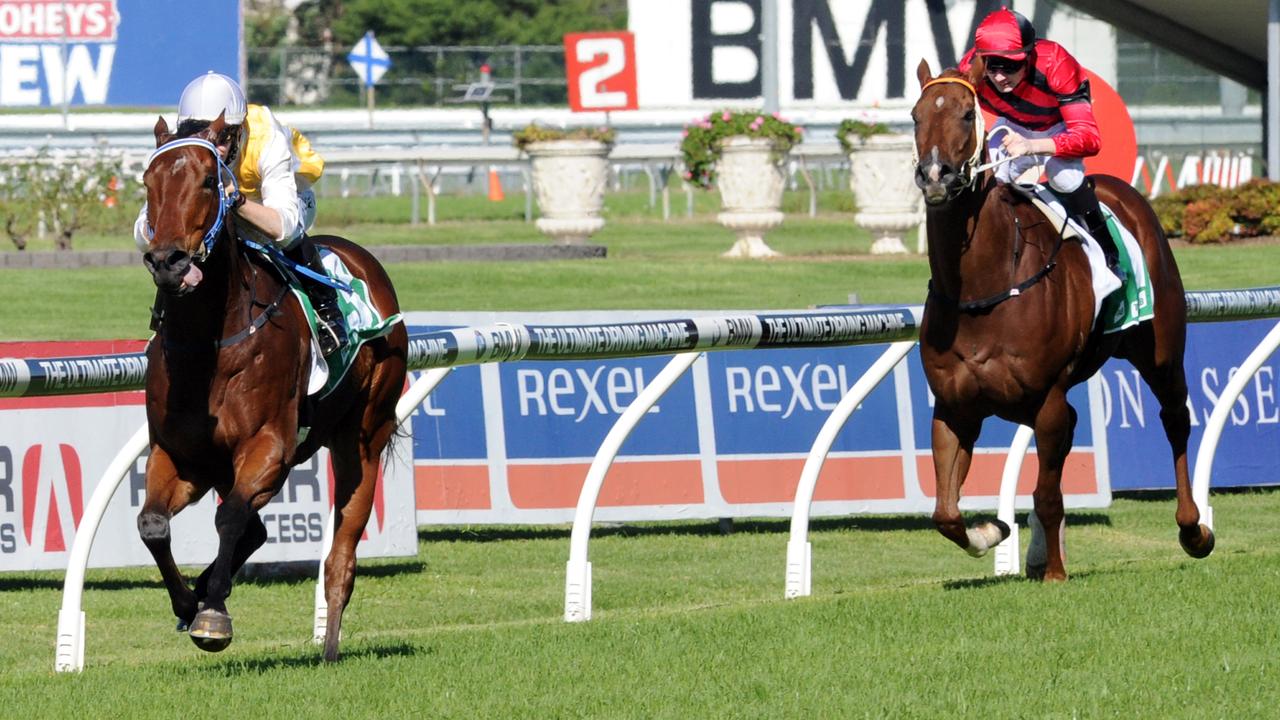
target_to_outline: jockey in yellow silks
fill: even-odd
[[[178,107],[177,138],[199,133],[221,114],[227,126],[215,143],[224,160],[235,173],[243,201],[235,210],[238,229],[283,251],[287,257],[324,277],[325,273],[315,246],[305,234],[315,221],[316,203],[312,186],[323,172],[324,162],[304,135],[281,122],[267,106],[246,104],[244,93],[234,79],[211,71],[194,79],[183,91]],[[319,340],[322,353],[328,355],[347,343],[346,321],[338,308],[335,288],[298,274],[320,320]],[[143,250],[148,246],[149,224],[145,203],[135,224],[135,241]]]

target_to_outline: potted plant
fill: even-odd
[[[788,151],[802,140],[803,129],[783,119],[776,113],[770,115],[759,111],[739,111],[725,110],[716,112],[685,127],[681,147],[685,168],[684,179],[701,188],[719,187],[723,211],[716,217],[721,224],[737,233],[738,239],[724,257],[770,257],[779,255],[764,242],[764,232],[782,223],[781,200],[786,177],[785,167]]]
[[[530,156],[534,189],[540,211],[536,226],[541,232],[564,244],[583,243],[606,223],[601,216],[607,173],[607,158],[615,138],[615,131],[609,127],[555,128],[531,124],[513,134],[513,144]]]
[[[914,184],[911,164],[915,141],[909,134],[892,132],[884,123],[861,119],[844,119],[837,129],[837,137],[850,161],[850,184],[859,211],[854,218],[855,223],[876,235],[870,251],[875,254],[908,252],[901,239],[907,230],[918,225],[923,219],[920,194]]]

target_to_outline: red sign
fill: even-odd
[[[93,41],[112,41],[116,39],[119,16],[115,0],[27,0],[22,2],[5,2],[0,5],[0,39],[7,41],[60,41],[65,40],[74,42]]]
[[[576,112],[624,110],[638,110],[638,102],[634,35],[630,32],[566,33],[564,41],[569,100],[571,109]]]

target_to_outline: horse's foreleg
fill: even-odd
[[[1065,460],[1072,446],[1077,413],[1067,401],[1063,390],[1054,389],[1044,403],[1035,419],[1035,435],[1039,469],[1034,496],[1034,514],[1038,523],[1032,523],[1032,543],[1027,555],[1026,572],[1029,578],[1056,581],[1066,580],[1065,559],[1065,519],[1061,480]]]
[[[259,512],[250,512],[245,529],[236,546],[232,557],[230,573],[233,577],[255,551],[264,544],[268,538],[268,534]],[[208,581],[216,563],[211,563],[200,575],[195,584],[195,593],[198,599],[203,600],[208,594]],[[228,597],[232,590],[228,589]]]
[[[219,538],[218,554],[205,575],[205,592],[200,609],[191,625],[190,636],[198,647],[214,653],[226,648],[232,642],[233,634],[231,618],[226,609],[226,601],[231,591],[232,574],[247,557],[245,550],[257,540],[252,535],[246,540],[246,531],[253,526],[257,511],[271,499],[287,472],[285,443],[269,433],[260,433],[234,456],[235,482],[215,512],[215,525]]]
[[[173,612],[178,621],[178,630],[185,631],[197,612],[197,597],[188,586],[173,557],[171,549],[170,522],[172,517],[204,494],[205,490],[179,477],[177,470],[169,455],[161,448],[152,446],[146,468],[146,497],[137,519],[140,538],[153,557],[169,595]]]
[[[958,507],[960,490],[971,464],[973,447],[981,427],[981,419],[960,420],[936,410],[932,426],[932,453],[934,462],[936,483],[936,500],[933,520],[939,532],[974,557],[980,557],[1010,535],[1010,529],[1001,521],[984,522],[967,529]]]

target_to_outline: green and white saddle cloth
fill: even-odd
[[[1117,239],[1119,267],[1124,273],[1122,287],[1105,298],[1098,319],[1103,325],[1103,333],[1119,332],[1154,317],[1153,295],[1149,273],[1140,246],[1129,230],[1119,223],[1110,209],[1100,203],[1113,237]]]
[[[308,395],[325,396],[339,384],[349,369],[360,348],[365,342],[388,334],[396,324],[403,321],[402,314],[398,313],[384,319],[370,299],[367,283],[352,274],[337,254],[322,246],[317,246],[322,262],[329,276],[350,286],[351,291],[337,290],[338,305],[348,324],[348,342],[343,348],[326,357],[321,354],[316,334],[318,319],[308,295],[295,281],[291,282],[291,289],[303,308],[312,333],[312,364],[308,385]]]
[[[1101,323],[1104,333],[1108,334],[1121,331],[1154,317],[1153,297],[1148,270],[1139,244],[1130,231],[1120,223],[1105,204],[1099,203],[1113,236],[1117,241],[1119,266],[1124,272],[1123,280],[1118,279],[1106,266],[1101,247],[1078,222],[1072,218],[1063,232],[1065,238],[1075,234],[1083,240],[1083,247],[1091,265],[1095,300],[1095,323]],[[1046,186],[1039,184],[1032,186],[1022,185],[1019,189],[1032,195],[1037,205],[1056,226],[1060,228],[1067,215],[1061,202]]]

